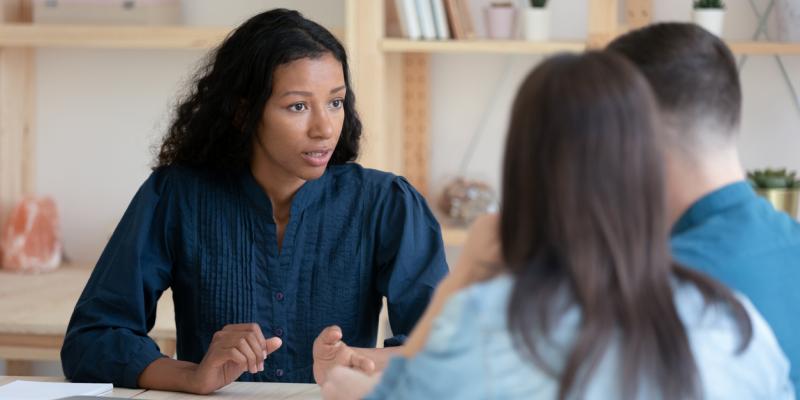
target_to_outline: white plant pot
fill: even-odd
[[[778,40],[788,42],[800,42],[800,0],[777,0],[775,4],[775,10],[774,15],[776,16],[777,34]]]
[[[550,35],[550,13],[548,8],[531,7],[527,7],[522,14],[524,20],[522,24],[523,28],[523,38],[529,41],[545,41],[549,39]]]
[[[721,37],[723,32],[725,9],[695,9],[693,13],[693,22],[719,37]]]

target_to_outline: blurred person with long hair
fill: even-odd
[[[486,398],[509,399],[794,399],[787,361],[767,324],[748,301],[707,276],[675,263],[670,255],[669,232],[656,104],[645,78],[624,57],[608,52],[592,52],[581,55],[561,55],[548,59],[529,74],[520,87],[513,106],[504,157],[500,215],[483,217],[471,228],[465,249],[452,274],[441,283],[428,310],[404,349],[404,357],[393,358],[384,373],[370,376],[355,369],[335,368],[322,389],[325,399],[482,399]]]

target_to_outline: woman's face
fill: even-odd
[[[299,179],[305,181],[319,178],[324,172],[339,139],[345,118],[344,103],[346,89],[342,66],[329,52],[317,58],[303,58],[277,67],[274,72],[272,92],[265,106],[254,150],[254,165],[269,172],[270,176],[285,182]]]

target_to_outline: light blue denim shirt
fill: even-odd
[[[412,359],[394,358],[386,369],[380,383],[366,399],[552,399],[557,397],[558,380],[522,356],[520,349],[515,346],[507,327],[507,311],[513,280],[506,275],[491,281],[470,287],[453,296],[435,321],[428,341],[422,352]],[[789,377],[789,365],[772,332],[761,316],[745,298],[740,297],[752,321],[754,338],[744,352],[736,354],[740,339],[735,323],[723,306],[706,306],[701,293],[692,284],[675,284],[675,300],[679,314],[684,324],[701,378],[704,399],[794,399],[794,390]],[[586,389],[584,399],[620,399],[618,350],[615,343],[607,350]],[[579,326],[580,313],[577,307],[572,307],[553,328],[552,341],[541,341],[541,354],[550,366],[561,367]],[[640,399],[658,399],[651,387],[640,387]]]

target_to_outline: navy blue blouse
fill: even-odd
[[[213,334],[227,324],[257,322],[266,337],[281,336],[284,345],[266,359],[265,371],[256,374],[244,373],[239,381],[313,382],[312,343],[323,328],[335,324],[341,326],[346,344],[359,347],[374,347],[382,296],[388,299],[390,322],[395,335],[385,345],[400,345],[426,308],[433,290],[447,272],[440,228],[421,195],[403,178],[351,164],[330,167],[320,179],[306,182],[294,197],[280,252],[269,199],[248,170],[238,175],[225,175],[180,167],[167,167],[156,170],[137,192],[101,256],[75,308],[61,352],[63,371],[71,381],[110,382],[118,386],[135,387],[141,371],[163,354],[147,334],[154,325],[157,301],[164,290],[172,287],[175,310],[178,359],[199,363],[208,349]]]

